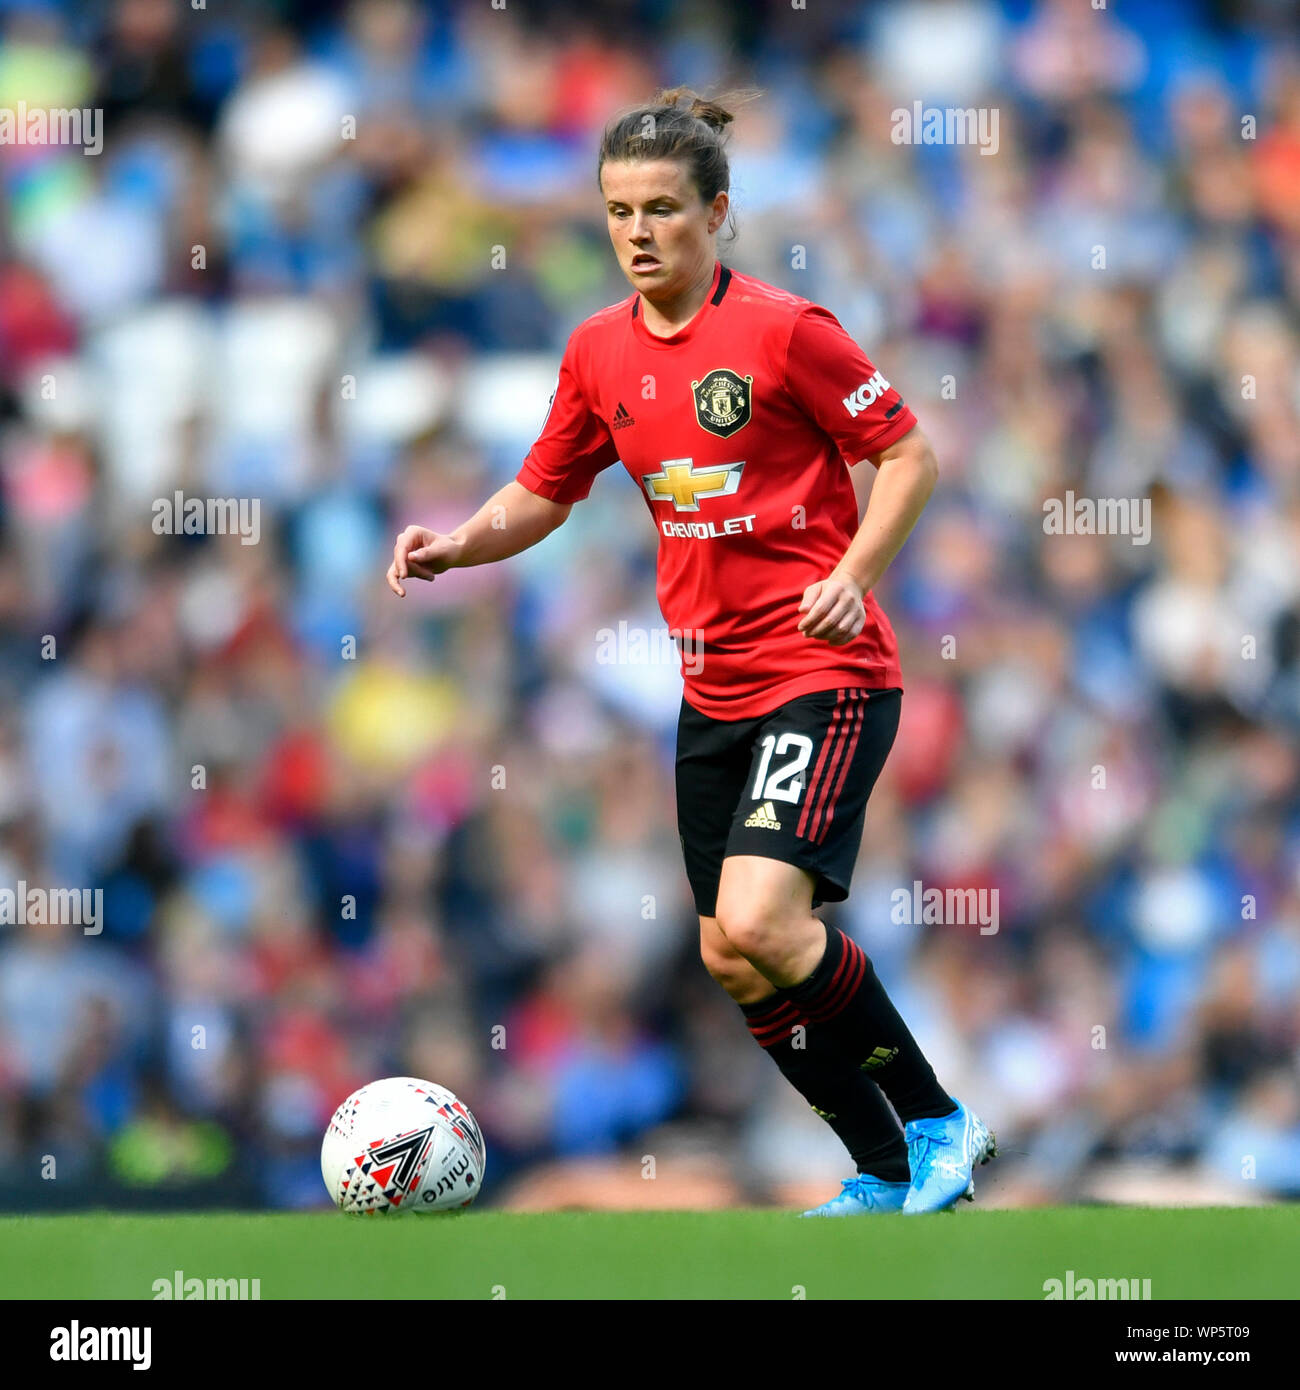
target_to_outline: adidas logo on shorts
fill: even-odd
[[[781,824],[776,817],[772,803],[768,801],[753,812],[744,823],[745,828],[764,828],[776,830],[781,829]]]
[[[898,1054],[899,1050],[897,1046],[890,1048],[881,1046],[873,1049],[873,1053],[860,1064],[860,1069],[867,1070],[877,1069],[886,1065]]]

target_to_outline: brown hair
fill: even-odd
[[[730,172],[723,131],[734,119],[732,112],[719,101],[707,100],[684,86],[660,91],[649,104],[631,110],[609,124],[604,132],[598,160],[598,179],[606,161],[629,162],[670,159],[685,163],[703,202],[710,203],[719,191],[730,191]],[[752,99],[756,93],[734,93],[724,97],[730,107]]]

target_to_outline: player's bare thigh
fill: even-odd
[[[777,986],[787,987],[808,979],[823,955],[826,939],[824,924],[811,913],[815,879],[807,870],[780,860],[750,855],[731,855],[723,860],[714,917],[729,947],[749,962],[761,976]]]
[[[702,958],[711,975],[739,1003],[753,1003],[771,994],[775,983],[793,984],[807,977],[817,965],[825,945],[824,926],[811,912],[813,879],[806,871],[780,861],[751,856],[730,856],[723,861],[715,917],[700,916]]]

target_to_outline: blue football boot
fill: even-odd
[[[860,1174],[842,1181],[841,1193],[820,1206],[801,1213],[805,1217],[836,1217],[901,1211],[910,1190],[909,1182],[886,1182],[868,1175]]]
[[[996,1156],[996,1137],[979,1118],[954,1098],[957,1109],[948,1116],[909,1121],[904,1128],[912,1177],[911,1187],[902,1208],[905,1215],[948,1210],[961,1198],[974,1199],[973,1168]]]

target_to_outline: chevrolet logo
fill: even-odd
[[[696,470],[691,459],[667,460],[659,472],[642,475],[643,484],[651,502],[671,499],[677,511],[700,511],[699,498],[731,495],[737,492],[744,463],[739,462]]]

